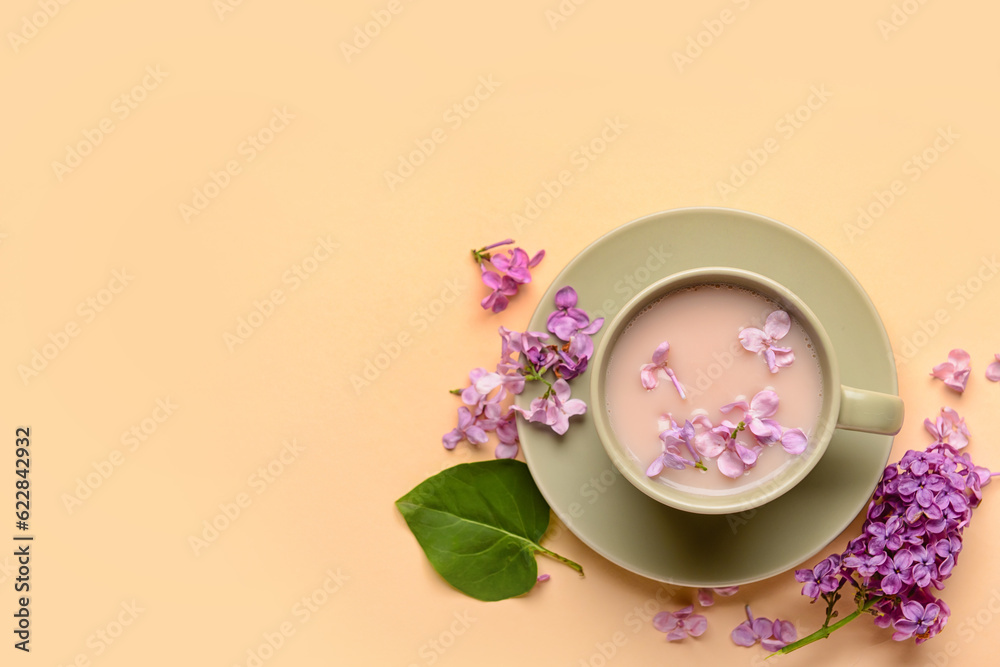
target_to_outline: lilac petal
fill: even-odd
[[[508,298],[499,292],[494,292],[481,302],[481,306],[485,309],[488,309],[495,313],[499,313],[506,309],[509,303]]]
[[[649,390],[655,389],[658,385],[657,371],[659,367],[653,364],[644,364],[640,370],[640,380],[644,389]]]
[[[668,633],[666,637],[667,641],[678,641],[684,639],[687,635],[686,631],[682,628],[678,627]]]
[[[734,595],[739,592],[739,586],[728,586],[726,587],[718,587],[711,589],[714,593],[723,597],[729,597]]]
[[[557,308],[566,309],[577,306],[578,296],[573,287],[566,286],[557,291],[555,298],[555,304]]]
[[[773,636],[785,645],[795,641],[797,638],[797,632],[794,626],[791,622],[782,620],[775,620],[774,627]]]
[[[762,418],[771,416],[777,411],[779,404],[779,397],[774,391],[768,390],[763,390],[755,395],[750,403],[750,411],[755,415]]]
[[[795,455],[800,454],[804,452],[808,443],[807,435],[800,429],[796,428],[785,431],[781,437],[781,443],[786,452]]]
[[[774,365],[777,368],[782,368],[790,366],[795,360],[795,355],[789,348],[780,348],[772,347],[770,351],[773,353]]]
[[[442,437],[442,443],[444,447],[449,450],[453,450],[462,439],[464,435],[456,428],[451,431]]]
[[[931,376],[937,379],[945,380],[951,376],[954,372],[955,368],[953,364],[949,362],[944,362],[937,365],[932,368]]]
[[[707,630],[707,620],[705,616],[697,614],[692,614],[684,625],[689,635],[693,637],[701,636]]]
[[[727,450],[717,458],[717,464],[719,469],[722,474],[733,479],[739,478],[745,471],[745,467],[739,456],[731,450]]]
[[[486,373],[477,380],[476,379],[474,387],[476,392],[485,396],[502,383],[503,379],[499,373]]]
[[[590,324],[580,329],[578,333],[592,335],[598,332],[602,327],[605,321],[603,317],[599,317],[591,322]]]
[[[704,588],[699,588],[697,591],[697,599],[701,607],[708,607],[714,605],[714,597],[712,589]]]
[[[764,332],[775,340],[781,339],[789,332],[791,323],[789,315],[784,311],[779,310],[771,313],[767,318],[764,325]]]
[[[751,352],[760,353],[766,349],[766,344],[767,336],[762,330],[748,327],[740,331],[739,336],[740,342],[745,349]]]
[[[736,453],[746,468],[755,466],[758,456],[757,452],[745,447],[742,443],[736,442]]]
[[[750,408],[746,401],[739,401],[731,403],[722,406],[718,409],[724,414],[727,414],[734,409],[739,409],[746,413]]]
[[[466,437],[471,444],[484,444],[489,440],[487,433],[480,426],[474,425],[465,430]]]
[[[551,575],[547,573],[538,576],[536,580],[538,583],[542,583],[547,581],[551,579]]]
[[[482,282],[488,287],[494,290],[498,290],[501,287],[502,281],[501,275],[495,272],[484,270],[482,273],[481,278]]]
[[[567,381],[563,379],[559,379],[552,385],[553,393],[560,402],[564,402],[571,397],[571,390]]]
[[[519,447],[518,443],[508,444],[500,442],[496,447],[494,454],[496,459],[512,459],[516,457],[519,451]]]
[[[773,621],[764,617],[758,617],[751,622],[751,627],[755,634],[761,637],[770,637],[772,633]]]
[[[760,419],[754,418],[749,421],[748,426],[749,430],[764,444],[779,440],[782,432],[780,424],[774,420],[770,419]]]
[[[652,355],[652,362],[657,365],[662,365],[666,360],[667,353],[669,352],[669,343],[665,341],[657,346]]]
[[[711,431],[707,431],[695,436],[693,444],[696,450],[703,456],[714,459],[722,453],[725,449],[727,440],[725,436]]]
[[[507,275],[509,277],[516,282],[520,284],[527,284],[531,282],[532,278],[528,269],[523,267],[513,267],[508,270]]]
[[[586,402],[580,399],[572,399],[567,401],[563,405],[563,413],[568,416],[572,416],[585,414],[587,410]]]
[[[655,477],[662,473],[664,466],[664,461],[662,456],[657,456],[648,467],[646,471],[646,477]]]
[[[528,268],[533,268],[541,262],[545,255],[545,249],[538,251],[535,256],[531,258],[527,265]]]
[[[758,638],[754,633],[750,626],[749,622],[744,621],[731,631],[731,638],[734,643],[739,646],[749,647],[755,645]]]
[[[779,368],[776,362],[775,352],[770,348],[764,349],[763,355],[771,373],[778,373]]]
[[[992,362],[987,366],[985,374],[987,379],[993,382],[1000,382],[1000,354],[995,354],[996,361]]]
[[[949,360],[954,364],[956,370],[962,370],[969,369],[970,367],[971,358],[968,352],[961,348],[957,348],[950,351],[948,356]]]

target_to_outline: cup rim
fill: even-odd
[[[841,398],[839,370],[833,345],[821,322],[804,301],[784,285],[758,273],[733,267],[711,266],[680,271],[655,281],[630,298],[606,326],[593,354],[590,391],[595,426],[601,443],[615,467],[630,483],[648,496],[666,505],[692,513],[721,514],[740,512],[764,505],[788,491],[805,478],[823,456],[836,427]],[[777,303],[802,325],[812,341],[821,367],[823,394],[823,402],[806,452],[800,455],[796,465],[787,466],[759,484],[729,495],[698,495],[648,478],[638,464],[628,456],[612,429],[606,407],[605,388],[610,351],[628,323],[647,305],[677,290],[708,284],[732,284],[756,292]]]

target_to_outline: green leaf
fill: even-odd
[[[505,599],[526,593],[535,585],[537,576],[536,552],[548,555],[583,573],[579,565],[542,547],[539,542],[549,523],[549,508],[534,482],[525,464],[515,460],[494,460],[454,466],[426,480],[396,501],[396,505],[436,571],[455,588],[476,599],[490,601]]]

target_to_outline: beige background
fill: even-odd
[[[792,619],[803,631],[820,623],[821,610],[804,602],[790,573],[753,585],[711,609],[705,636],[669,646],[647,621],[654,612],[688,603],[691,591],[662,586],[611,566],[558,526],[547,545],[585,565],[585,580],[552,562],[540,563],[553,579],[523,599],[485,605],[454,592],[433,573],[392,502],[428,475],[460,461],[490,458],[492,450],[444,452],[439,438],[453,423],[456,401],[445,392],[497,355],[496,326],[522,327],[553,276],[583,247],[620,224],[654,211],[690,205],[727,205],[772,216],[812,236],[839,257],[871,293],[897,353],[907,419],[894,453],[928,444],[921,420],[952,404],[968,419],[978,460],[1000,468],[993,430],[1000,389],[981,375],[999,344],[995,185],[999,175],[997,7],[991,3],[721,1],[696,3],[527,1],[497,4],[416,1],[339,3],[188,0],[173,2],[9,0],[0,14],[4,144],[0,181],[0,306],[4,321],[3,433],[12,469],[15,427],[32,428],[32,653],[15,651],[5,630],[3,665],[249,665],[268,635],[280,648],[264,652],[265,665],[762,664],[763,651],[734,648],[727,637],[749,600],[759,614]],[[889,633],[859,621],[832,641],[768,665],[990,664],[998,648],[1000,516],[990,487],[944,595],[955,615],[944,635],[920,648],[888,642]],[[534,281],[501,316],[487,315],[468,249],[512,235],[528,250],[548,250]],[[926,375],[956,345],[970,350],[975,368],[966,394],[960,398]],[[391,187],[384,175],[429,137],[443,140],[413,173]],[[571,183],[526,226],[513,221],[565,169]],[[15,604],[11,556],[0,557],[0,612],[9,620]],[[750,155],[770,148],[769,158],[731,192],[721,187]],[[624,127],[592,162],[577,153],[616,120]],[[351,384],[386,349],[399,352],[367,387]],[[896,182],[892,203],[862,228],[857,216]],[[191,545],[221,513],[241,511],[210,543]],[[366,44],[359,36],[374,13],[392,19]],[[465,118],[450,110],[479,89]],[[257,304],[271,315],[243,330]],[[926,171],[912,160],[927,151]]]

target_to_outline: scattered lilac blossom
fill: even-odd
[[[742,345],[746,350],[762,355],[767,363],[771,373],[777,373],[780,368],[787,367],[793,363],[795,358],[792,350],[788,347],[777,347],[776,342],[785,336],[790,331],[791,323],[790,316],[784,311],[778,310],[769,314],[765,322],[763,330],[751,327],[746,327],[739,332],[739,339]]]
[[[932,377],[941,380],[951,389],[959,393],[964,392],[971,371],[970,356],[965,350],[958,348],[950,351],[948,357],[948,361],[935,366],[931,373]]]
[[[652,355],[652,363],[644,364],[640,369],[640,380],[643,387],[647,390],[655,389],[659,385],[658,373],[661,369],[671,381],[682,399],[686,398],[684,389],[673,370],[667,366],[667,355],[669,351],[669,343],[665,341],[657,346]]]
[[[667,415],[669,426],[660,433],[663,449],[662,453],[648,466],[645,474],[649,477],[654,477],[660,474],[664,468],[683,469],[688,466],[705,468],[694,448],[692,443],[695,437],[695,430],[693,424],[689,421],[685,421],[684,425],[679,426]],[[685,446],[692,458],[687,458],[681,449],[681,445]]]
[[[707,619],[702,615],[693,613],[694,605],[689,605],[674,612],[663,611],[655,615],[653,619],[653,625],[659,631],[667,634],[666,639],[670,641],[679,641],[689,636],[694,637],[701,636],[707,628]]]
[[[547,573],[538,576],[536,580],[538,583],[542,583],[547,581],[551,579],[551,575]]]

